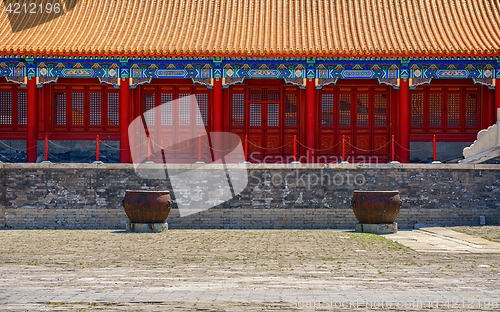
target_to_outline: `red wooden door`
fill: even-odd
[[[300,140],[298,135],[299,121],[299,89],[294,86],[264,86],[260,85],[236,86],[231,87],[230,98],[230,131],[240,136],[242,143],[248,134],[248,160],[254,163],[258,162],[275,163],[279,162],[286,163],[293,161],[293,136]]]
[[[388,121],[389,89],[384,87],[333,87],[325,89],[321,94],[320,101],[320,127],[319,132],[320,162],[335,162],[341,160],[342,152],[342,139],[345,138],[345,152],[346,160],[350,162],[386,162],[389,154],[389,128]]]
[[[265,162],[275,162],[277,157],[281,156],[282,150],[282,130],[283,126],[281,101],[282,97],[282,88],[252,87],[248,89],[249,116],[248,131],[248,137],[250,144],[249,149],[251,156],[254,160],[261,160]]]
[[[208,144],[206,134],[208,130],[208,91],[204,89],[190,86],[148,86],[142,88],[141,101],[141,109],[144,114],[144,120],[148,127],[148,133],[151,138],[151,149],[154,163],[192,163],[198,160],[198,136],[203,137],[202,154],[202,160],[211,162],[210,148],[205,148]],[[140,144],[141,155],[147,153],[147,144]],[[139,142],[146,142],[148,138],[141,138]]]

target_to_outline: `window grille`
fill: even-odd
[[[447,114],[447,118],[448,120],[447,125],[450,127],[456,127],[460,126],[460,94],[448,94],[447,105],[448,105]]]
[[[466,95],[466,113],[465,126],[468,127],[478,127],[479,125],[479,119],[478,121],[479,111],[478,94],[470,93]]]
[[[368,126],[369,124],[369,110],[368,105],[369,95],[367,94],[358,94],[357,97],[357,120],[356,125],[359,126]]]
[[[279,126],[279,104],[268,104],[267,111],[267,126],[271,126],[275,127]]]
[[[72,95],[72,124],[75,125],[83,125],[84,123],[84,93],[82,92],[73,92]]]
[[[260,88],[250,88],[248,92],[249,92],[249,100],[252,101],[265,101],[266,99],[265,93],[264,89]]]
[[[423,127],[424,125],[424,94],[422,93],[415,93],[411,95],[411,125],[415,127]]]
[[[198,107],[198,110],[196,118],[196,125],[199,126],[207,126],[208,124],[208,94],[202,93],[204,94],[196,94],[196,98]],[[217,112],[215,113],[219,113],[221,112]]]
[[[27,92],[18,92],[18,124],[21,125],[26,125],[27,123]]]
[[[262,118],[261,113],[261,104],[250,104],[250,126],[261,126],[261,122]]]
[[[151,93],[148,93],[144,94],[144,113],[148,113],[144,115],[145,121],[147,125],[151,126],[155,124],[155,113],[154,109],[155,105],[155,94]]]
[[[339,125],[342,126],[350,126],[351,124],[351,95],[349,94],[340,94],[340,100]]]
[[[56,93],[54,94],[55,102],[55,106],[54,104],[55,110],[55,124],[58,125],[66,125],[66,94],[67,93],[64,92],[60,93]]]
[[[173,118],[172,105],[173,95],[170,93],[162,93],[161,96],[161,125],[164,126],[171,126],[173,122]]]
[[[232,125],[235,126],[244,126],[245,117],[244,94],[233,94],[232,97]]]
[[[429,126],[434,127],[440,127],[442,124],[442,94],[438,93],[432,93],[434,94],[430,94],[430,99],[429,120]]]
[[[191,111],[190,94],[179,94],[178,106],[178,125],[190,125],[190,115]]]
[[[91,93],[90,94],[90,125],[100,125],[101,123],[102,103],[101,92],[97,93],[93,92]]]
[[[321,105],[321,125],[324,126],[333,126],[334,124],[334,94],[322,94]]]
[[[0,92],[0,124],[5,124],[9,125],[12,124],[12,92]]]
[[[113,92],[107,94],[107,102],[108,100],[107,107],[108,111],[107,112],[107,125],[119,125],[119,93],[115,92]]]
[[[286,94],[285,100],[286,98],[285,111],[286,111],[285,126],[293,127],[297,126],[297,95],[293,93],[291,94]]]
[[[374,126],[379,127],[385,127],[387,124],[386,117],[387,119],[387,98],[386,94],[375,94],[374,97]]]

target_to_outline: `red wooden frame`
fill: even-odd
[[[15,132],[26,131],[27,127],[27,108],[28,104],[27,102],[28,92],[27,88],[22,88],[18,85],[10,83],[0,84],[0,92],[4,92],[11,93],[11,124],[0,124],[0,132]],[[19,102],[20,93],[24,93],[25,99],[26,99],[25,106],[25,123],[19,123],[19,118],[20,110],[18,106]]]
[[[320,92],[317,104],[318,110],[318,143],[319,155],[318,160],[322,162],[341,161],[342,149],[341,141],[343,136],[346,138],[346,154],[352,161],[368,161],[378,156],[379,161],[386,161],[390,152],[389,145],[390,131],[391,93],[389,87],[377,85],[367,85],[365,86],[328,86],[323,88]],[[385,125],[381,126],[375,125],[375,99],[378,95],[385,95],[386,99],[385,104]],[[323,105],[324,95],[331,95],[333,98],[333,120],[331,124],[327,125],[323,124]],[[361,93],[367,95],[367,116],[366,125],[361,125],[358,119],[360,117],[359,110],[362,109],[359,102]],[[349,106],[342,110],[341,98],[349,99]],[[346,114],[344,121],[344,125],[341,124],[341,114]],[[351,145],[359,148],[355,151]],[[365,139],[369,136],[368,141]]]
[[[287,162],[293,158],[293,137],[296,136],[300,141],[300,137],[304,137],[299,131],[303,114],[302,107],[303,99],[299,88],[295,86],[285,85],[279,80],[252,79],[247,81],[242,85],[235,85],[230,87],[228,94],[228,131],[235,133],[240,136],[241,141],[244,142],[245,135],[248,135],[249,160],[253,162],[259,162],[263,161],[267,163]],[[279,89],[280,100],[250,100],[249,91],[255,89]],[[233,99],[235,95],[240,95],[243,102],[243,125],[233,124],[234,108]],[[268,116],[266,114],[269,104],[279,104],[279,126],[275,127],[266,125]],[[295,125],[286,125],[287,104],[288,96],[294,97],[296,101],[295,121]],[[261,125],[250,127],[250,103],[261,105]],[[278,137],[277,144],[273,141]]]

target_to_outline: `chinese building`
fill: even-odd
[[[382,163],[393,157],[400,162],[419,161],[419,150],[428,150],[427,144],[435,138],[442,150],[460,150],[475,140],[477,132],[496,122],[495,108],[500,108],[500,92],[495,87],[500,71],[500,2],[493,0],[464,1],[460,0],[367,0],[250,0],[157,0],[83,1],[55,1],[50,7],[38,8],[32,13],[7,1],[0,4],[0,77],[0,141],[6,146],[13,142],[22,142],[27,162],[36,162],[43,150],[45,138],[62,146],[66,142],[99,140],[111,147],[116,145],[116,154],[120,162],[131,162],[127,128],[132,120],[146,111],[170,101],[173,106],[155,120],[169,130],[165,133],[156,133],[160,140],[166,140],[201,122],[211,132],[232,132],[247,140],[251,162],[276,162],[293,156],[295,139],[298,155],[310,162],[337,162],[345,153],[353,163],[374,157]],[[195,94],[199,109],[198,114],[189,101],[172,101]],[[176,123],[177,116],[183,116],[184,124]]]

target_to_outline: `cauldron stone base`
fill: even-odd
[[[126,226],[126,232],[143,233],[157,233],[162,232],[166,230],[168,230],[168,225],[165,221],[165,223],[127,223]]]
[[[374,224],[361,223],[357,223],[355,227],[355,232],[370,233],[382,235],[380,234],[390,234],[397,233],[398,227],[396,222],[392,223]]]

